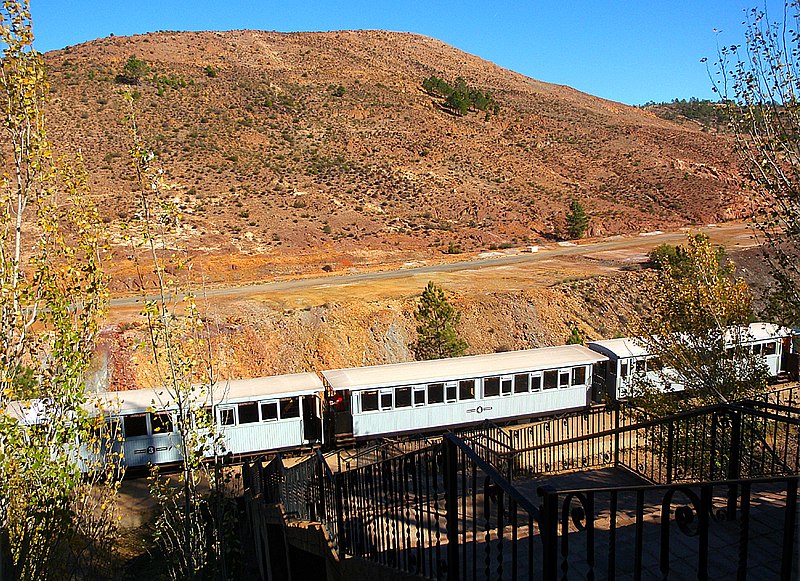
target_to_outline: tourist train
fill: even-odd
[[[639,373],[658,381],[671,375],[657,372],[654,359],[637,340],[622,338],[590,342],[587,346],[569,345],[435,360],[380,365],[219,382],[212,389],[197,387],[191,397],[194,406],[208,414],[218,429],[219,438],[208,450],[208,456],[216,454],[234,458],[253,456],[268,451],[298,449],[313,446],[345,447],[361,441],[405,434],[437,431],[488,421],[499,422],[550,415],[580,409],[607,399],[619,399],[630,395],[631,380]],[[181,462],[180,436],[175,430],[177,403],[167,389],[141,389],[103,393],[102,411],[121,435],[112,445],[128,467]],[[770,377],[777,378],[790,368],[792,330],[772,324],[756,323],[750,325],[742,345],[763,359]],[[46,422],[46,406],[39,402],[13,402],[10,413],[25,423]],[[681,390],[680,379],[673,376],[675,382],[664,389]]]

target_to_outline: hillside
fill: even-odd
[[[50,135],[60,151],[81,150],[90,173],[93,191],[113,232],[131,215],[133,179],[127,155],[130,141],[117,77],[130,55],[143,60],[152,68],[136,89],[139,124],[173,187],[175,201],[183,212],[183,231],[188,247],[202,257],[210,280],[236,281],[418,259],[457,250],[472,251],[557,237],[564,229],[564,215],[572,199],[579,199],[592,217],[589,235],[603,235],[726,220],[742,213],[735,162],[728,142],[692,127],[675,124],[640,109],[599,99],[565,87],[538,82],[465,53],[436,40],[412,34],[375,31],[288,34],[250,31],[188,33],[170,32],[102,39],[46,54],[53,96],[49,114]],[[461,117],[448,112],[420,84],[431,74],[450,81],[462,76],[470,86],[490,93],[501,108],[496,116],[473,112]],[[121,291],[137,285],[117,260],[114,288]]]

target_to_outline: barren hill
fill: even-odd
[[[191,248],[255,279],[276,271],[291,273],[332,263],[333,268],[437,254],[446,249],[470,251],[558,236],[571,199],[580,200],[592,217],[590,234],[598,235],[724,220],[742,212],[735,161],[727,139],[660,119],[651,113],[522,76],[430,38],[411,34],[374,31],[288,34],[252,31],[223,32],[166,32],[102,39],[46,54],[51,84],[50,134],[60,150],[81,149],[104,215],[113,228],[130,216],[133,183],[127,153],[130,142],[117,76],[130,55],[146,61],[151,70],[136,88],[139,125],[158,156],[184,218],[184,233]],[[448,112],[420,84],[432,74],[450,81],[462,76],[471,87],[490,92],[501,108],[498,115],[471,112],[461,118]]]

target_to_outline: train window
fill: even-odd
[[[413,403],[415,407],[421,406],[425,405],[425,387],[415,387],[413,391]]]
[[[259,421],[259,412],[257,403],[251,403],[240,403],[238,406],[238,414],[239,424],[255,423]]]
[[[395,389],[395,407],[400,408],[407,407],[411,406],[411,387],[400,387]]]
[[[570,386],[570,371],[559,371],[559,387],[565,388]]]
[[[754,344],[752,347],[752,351],[754,355],[761,355],[762,351],[762,344]]]
[[[772,355],[776,354],[777,350],[777,342],[770,342],[763,345],[762,355]]]
[[[299,418],[300,416],[299,398],[295,397],[285,398],[280,399],[280,419],[295,418]]]
[[[624,379],[628,377],[629,371],[629,364],[626,362],[621,362],[620,365],[620,377]]]
[[[659,372],[664,367],[660,359],[661,358],[653,357],[645,360],[644,364],[645,368],[645,372]]]
[[[459,382],[459,399],[464,400],[475,399],[475,380],[463,380]]]
[[[531,391],[537,392],[541,390],[542,375],[531,375]]]
[[[444,403],[444,385],[441,383],[428,384],[428,404]]]
[[[393,402],[393,395],[391,391],[387,392],[381,392],[380,397],[381,410],[391,410]]]
[[[157,413],[151,414],[151,426],[153,434],[160,433],[169,433],[174,432],[171,414],[163,412],[161,413]]]
[[[518,374],[514,376],[514,393],[521,393],[529,391],[529,380],[530,378],[528,374]]]
[[[448,384],[445,386],[446,394],[446,401],[449,403],[457,401],[457,386],[454,382],[453,384]]]
[[[210,428],[213,424],[213,413],[211,407],[206,406],[199,409],[195,410],[194,415],[194,423],[196,427],[203,428]]]
[[[220,425],[226,426],[231,425],[235,425],[236,421],[235,416],[235,409],[231,407],[226,408],[218,408],[219,417],[219,421]]]
[[[586,381],[586,368],[583,366],[579,367],[572,368],[572,385],[585,385]]]
[[[558,371],[554,370],[544,371],[544,390],[558,388]]]
[[[504,396],[512,394],[512,383],[513,383],[511,378],[505,378],[501,380],[501,394]]]
[[[371,390],[369,391],[365,391],[361,393],[361,408],[362,412],[373,411],[378,411],[378,392],[375,390]]]
[[[261,421],[274,421],[278,420],[278,406],[277,402],[263,402],[260,404],[261,416]]]
[[[492,397],[500,395],[500,377],[489,377],[483,379],[483,391],[484,397]]]
[[[96,435],[107,443],[118,441],[122,436],[121,426],[119,418],[113,418],[104,422],[98,427]]]
[[[146,414],[133,414],[124,416],[123,417],[123,423],[125,435],[126,438],[142,436],[148,435],[147,422]]]

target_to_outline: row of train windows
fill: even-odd
[[[620,376],[625,379],[629,374],[638,370],[641,372],[657,372],[662,370],[664,366],[660,358],[656,357],[652,357],[645,359],[641,359],[630,362],[630,364],[626,361],[620,363]],[[767,343],[758,343],[751,346],[743,346],[744,352],[751,352],[755,355],[760,355],[765,356],[777,354],[777,342],[769,342]],[[734,348],[728,348],[726,351],[728,355],[732,357],[734,353]]]
[[[482,382],[484,398],[539,391],[582,385],[586,385],[586,366],[563,370],[550,370],[534,374],[517,374],[512,377],[488,377],[481,380],[462,380],[456,383],[434,383],[412,387],[408,386],[379,390],[366,390],[360,393],[362,412],[376,411],[469,400],[476,399],[476,382]]]
[[[762,356],[775,355],[777,351],[778,342],[769,342],[767,343],[758,343],[751,346],[744,346],[743,349],[747,352],[751,352],[755,355],[764,355]],[[729,356],[733,356],[734,352],[734,348],[727,348],[727,352]]]
[[[220,425],[226,426],[300,418],[300,409],[299,398],[291,397],[273,401],[240,403],[218,408]],[[136,437],[164,433],[170,433],[175,431],[171,412],[159,412],[124,415],[122,419],[125,437]],[[202,411],[210,417],[212,409],[205,407]]]
[[[300,418],[299,398],[295,397],[289,398],[283,398],[278,401],[254,402],[248,402],[219,408],[219,421],[221,425],[226,426]]]

